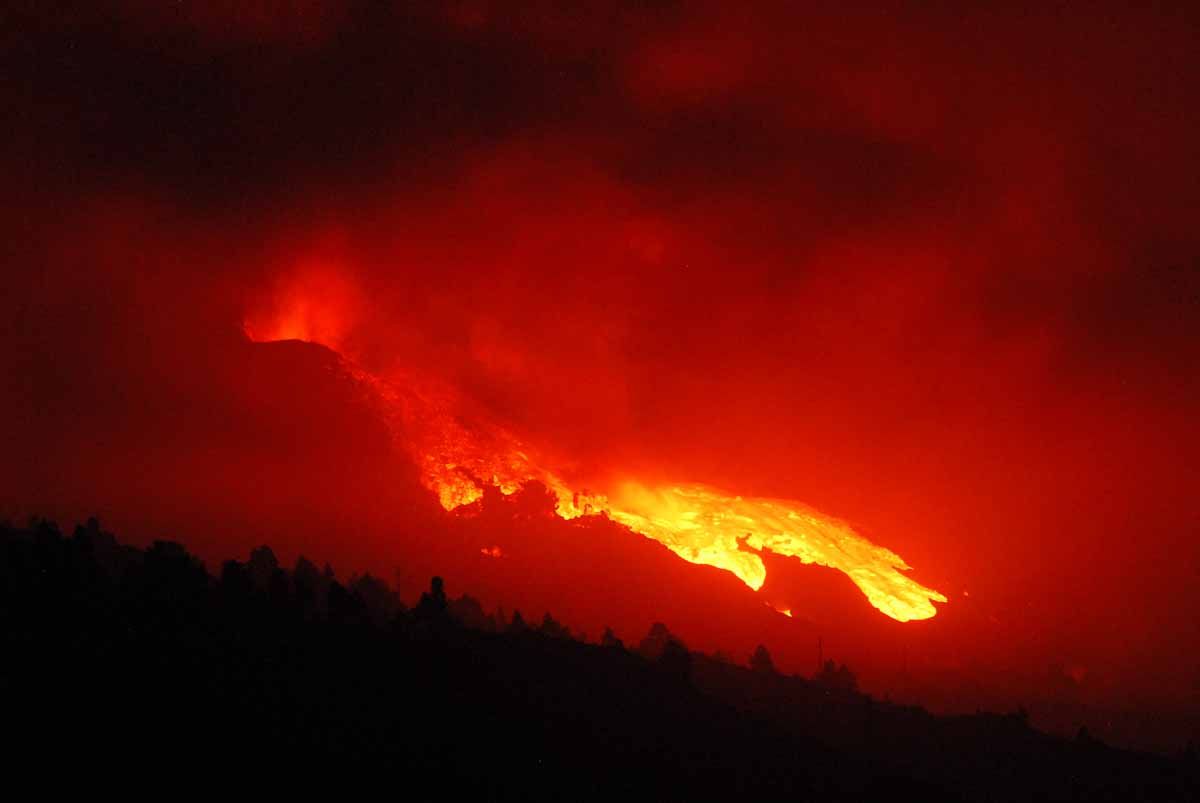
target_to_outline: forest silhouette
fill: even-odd
[[[655,623],[638,645],[627,648],[609,628],[593,643],[546,613],[488,611],[468,594],[453,595],[438,576],[410,608],[385,581],[365,573],[345,579],[303,557],[285,569],[269,546],[256,547],[246,561],[226,561],[215,576],[180,544],[160,540],[143,549],[122,544],[93,518],[66,537],[48,520],[0,527],[0,631],[5,659],[0,675],[12,767],[50,756],[62,767],[135,760],[146,766],[179,768],[247,759],[327,769],[347,765],[386,767],[401,787],[418,798],[468,795],[494,799],[569,800],[627,798],[681,799],[958,800],[1185,800],[1200,792],[1200,768],[1193,750],[1173,757],[1115,749],[1081,731],[1076,739],[1053,738],[1030,727],[1023,712],[945,717],[860,694],[851,669],[827,660],[813,679],[778,672],[766,644],[740,659],[691,651],[664,623]]]

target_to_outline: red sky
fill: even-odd
[[[1085,666],[1112,698],[1195,699],[1200,678],[1200,551],[1197,539],[1200,268],[1200,79],[1196,16],[1170,4],[965,8],[959,3],[835,5],[814,12],[789,3],[590,4],[586,12],[555,3],[274,2],[248,13],[243,4],[112,1],[55,7],[20,1],[5,14],[0,99],[9,122],[0,142],[5,262],[3,437],[7,445],[0,513],[74,516],[97,510],[140,536],[185,531],[214,559],[263,540],[355,561],[403,560],[413,508],[429,513],[380,426],[305,360],[262,355],[244,341],[242,326],[296,297],[319,298],[321,338],[379,374],[410,369],[451,382],[498,420],[592,476],[619,473],[711,483],[745,494],[794,498],[847,520],[909,561],[918,580],[984,612],[960,645],[968,657],[1001,642],[1007,661]],[[200,522],[253,521],[261,532],[198,526]]]

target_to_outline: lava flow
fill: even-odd
[[[479,500],[488,485],[510,495],[532,480],[542,483],[557,499],[556,513],[566,520],[586,515],[606,515],[645,536],[658,541],[689,562],[713,566],[731,572],[752,589],[759,590],[767,577],[760,550],[838,569],[848,575],[876,609],[899,621],[927,619],[938,613],[932,602],[947,602],[945,595],[918,583],[903,573],[910,568],[899,555],[860,536],[849,525],[793,500],[736,496],[701,484],[676,484],[652,487],[631,478],[602,494],[573,487],[530,446],[481,414],[464,416],[464,401],[452,388],[407,376],[386,381],[342,358],[345,370],[365,388],[393,429],[397,442],[411,453],[426,488],[433,492],[447,512],[463,508]]]
[[[846,573],[878,610],[899,621],[931,618],[938,612],[932,602],[946,602],[946,597],[903,574],[909,568],[900,556],[859,536],[849,525],[795,501],[737,496],[698,483],[651,487],[630,478],[606,494],[575,489],[540,459],[532,448],[501,427],[478,420],[467,423],[453,412],[458,405],[451,390],[414,392],[415,383],[388,383],[357,370],[359,378],[378,389],[379,398],[403,417],[404,440],[414,452],[424,482],[448,512],[479,500],[486,484],[510,495],[531,479],[543,483],[557,498],[557,513],[564,518],[605,514],[636,532],[658,541],[686,560],[727,570],[757,591],[766,580],[766,567],[757,551],[763,550],[838,569]]]
[[[762,550],[844,571],[876,609],[901,622],[936,616],[935,602],[947,602],[945,595],[918,583],[904,573],[910,568],[900,556],[861,537],[850,525],[793,500],[739,496],[700,484],[651,485],[629,476],[598,493],[567,480],[559,462],[550,459],[478,410],[451,386],[420,376],[396,374],[384,379],[362,368],[338,352],[345,371],[356,380],[391,428],[396,441],[414,459],[424,485],[448,512],[462,509],[480,500],[486,487],[495,487],[508,496],[532,481],[541,482],[556,498],[556,513],[566,520],[588,515],[604,515],[664,545],[685,560],[726,570],[757,591],[767,579]],[[244,326],[251,340],[305,339],[338,350],[338,337],[323,337],[323,331],[335,332],[337,326],[316,326],[330,322],[305,307],[271,319],[266,326]],[[282,307],[296,307],[293,299]]]

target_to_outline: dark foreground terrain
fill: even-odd
[[[391,778],[390,798],[413,799],[907,800],[1189,800],[1200,794],[1200,766],[1193,754],[1170,757],[1116,750],[1086,735],[1067,741],[1032,731],[1021,714],[940,717],[859,695],[848,675],[833,671],[819,682],[775,673],[765,652],[748,667],[687,651],[661,625],[630,649],[608,636],[599,644],[583,643],[548,615],[534,621],[486,613],[469,597],[447,598],[438,579],[415,607],[407,610],[385,583],[366,575],[342,581],[302,558],[291,571],[279,567],[269,549],[257,549],[247,563],[227,562],[215,578],[180,545],[161,541],[144,550],[121,545],[93,521],[65,537],[51,524],[0,528],[0,684],[7,776],[86,782],[97,790],[115,774],[126,789],[158,768],[184,786],[234,765],[295,782],[346,769],[342,784],[371,772]]]

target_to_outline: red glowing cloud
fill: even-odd
[[[298,340],[324,344],[335,350],[341,348],[353,325],[362,316],[366,301],[361,290],[345,272],[328,264],[318,263],[305,265],[279,278],[275,297],[260,310],[252,311],[245,317],[244,328],[247,335],[255,341]]]
[[[0,152],[13,301],[0,327],[8,379],[0,392],[8,453],[2,513],[110,513],[128,533],[149,504],[148,529],[223,534],[199,549],[215,559],[242,545],[242,528],[188,524],[203,517],[265,522],[314,555],[425,570],[469,553],[477,575],[529,600],[545,580],[517,574],[550,559],[485,535],[452,547],[440,528],[482,526],[443,516],[429,490],[432,467],[393,447],[394,432],[335,357],[295,339],[328,344],[362,372],[404,392],[445,392],[470,439],[516,439],[528,465],[503,483],[532,477],[606,498],[609,516],[648,521],[720,487],[726,510],[775,517],[774,500],[800,500],[904,560],[883,562],[923,588],[954,599],[905,633],[948,633],[936,659],[1005,680],[1019,669],[1056,663],[1108,698],[1192,695],[1196,663],[1197,260],[1200,135],[1192,12],[1160,8],[983,10],[877,3],[815,12],[792,4],[95,3],[72,14],[19,3],[20,32],[3,54],[5,106],[14,109]],[[846,576],[779,556],[720,527],[727,572],[639,555],[673,583],[690,583],[671,562],[797,626],[821,599],[866,606]],[[898,636],[862,638],[880,646],[878,665],[918,652]],[[593,524],[555,521],[537,533],[612,533]],[[458,454],[485,485],[503,473]]]

